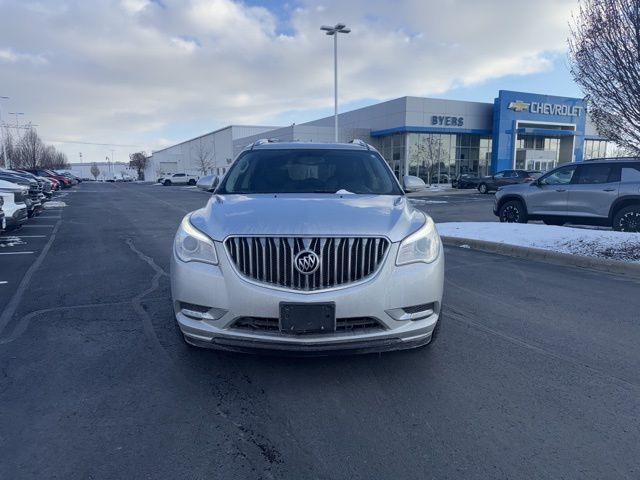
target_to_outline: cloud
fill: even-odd
[[[35,65],[42,65],[47,63],[47,59],[43,55],[37,54],[33,54],[21,52],[17,52],[9,48],[0,48],[0,62],[16,63],[20,62],[24,62],[29,63]]]
[[[333,65],[332,41],[319,30],[319,25],[345,22],[353,32],[339,37],[341,102],[357,102],[366,99],[383,100],[400,96],[441,94],[458,85],[474,85],[506,75],[526,75],[551,69],[551,60],[566,49],[567,22],[575,0],[539,0],[535,2],[507,0],[411,0],[396,2],[377,0],[325,0],[320,7],[314,0],[300,0],[292,7],[278,11],[233,0],[93,0],[62,0],[51,7],[28,0],[3,0],[0,21],[0,60],[3,94],[11,96],[16,108],[29,113],[44,137],[161,146],[174,134],[176,140],[230,123],[275,124],[283,112],[298,112],[303,120],[309,113],[332,105]],[[193,125],[193,132],[170,133],[175,125]]]

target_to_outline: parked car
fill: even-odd
[[[37,197],[41,203],[45,203],[49,198],[44,192],[48,190],[50,193],[50,187],[43,177],[40,177],[28,172],[20,170],[5,170],[9,172],[28,179],[36,181],[38,185],[38,195]]]
[[[540,176],[543,173],[539,171],[515,170],[504,170],[492,175],[483,177],[479,180],[477,189],[481,193],[486,194],[492,191],[497,191],[499,187],[516,184],[531,182]]]
[[[70,179],[63,175],[60,175],[51,170],[45,169],[23,169],[26,171],[32,173],[36,175],[54,179],[59,183],[60,188],[69,188],[73,185]]]
[[[472,174],[461,174],[452,180],[452,187],[459,189],[466,189],[477,188],[480,178]]]
[[[196,185],[199,177],[195,175],[184,173],[177,173],[165,176],[164,176],[159,183],[161,183],[165,186],[176,185]]]
[[[292,351],[296,353],[328,354],[335,351],[357,353],[418,347],[431,342],[440,323],[444,280],[444,253],[432,218],[412,206],[403,192],[425,184],[418,177],[404,177],[402,187],[387,163],[374,148],[360,141],[348,144],[275,143],[265,140],[256,142],[239,154],[206,206],[185,216],[176,233],[171,261],[171,288],[176,320],[187,344],[236,351]]]
[[[548,224],[559,225],[567,223],[610,226],[615,230],[631,232],[640,232],[640,159],[629,159],[625,160],[595,160],[584,163],[563,165],[547,173],[531,183],[503,187],[497,192],[494,207],[494,214],[499,216],[501,222],[512,222],[525,223],[529,220],[541,220]]]
[[[28,209],[25,202],[28,200],[28,188],[11,182],[0,180],[0,195],[3,201],[2,210],[4,211],[6,227],[7,230],[18,228],[24,224],[28,218]]]
[[[42,203],[40,197],[39,187],[36,181],[17,174],[2,168],[0,172],[0,179],[5,181],[23,186],[28,189],[28,197],[24,200],[27,207],[29,218],[39,213],[42,208]]]
[[[54,173],[61,176],[65,177],[70,181],[72,185],[76,185],[80,183],[81,179],[67,171],[51,171]]]

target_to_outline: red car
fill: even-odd
[[[70,188],[72,185],[72,181],[67,177],[63,175],[56,174],[56,173],[49,170],[37,169],[26,169],[24,170],[36,175],[45,177],[50,178],[55,180],[59,183],[61,188]]]

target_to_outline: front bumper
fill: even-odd
[[[398,267],[394,264],[399,244],[392,244],[387,258],[376,275],[366,282],[343,288],[309,293],[286,290],[251,283],[239,276],[233,268],[221,243],[215,242],[220,262],[218,266],[194,262],[184,263],[172,253],[171,266],[171,283],[173,306],[177,322],[187,342],[197,346],[236,351],[269,352],[305,354],[358,353],[414,348],[429,343],[441,312],[444,278],[444,258],[442,247],[437,259],[432,264],[416,263]],[[290,335],[275,331],[261,331],[236,328],[234,324],[239,318],[253,317],[273,319],[279,318],[280,302],[307,303],[334,302],[337,320],[364,317],[376,319],[380,328],[368,330],[350,330],[327,333]],[[183,313],[194,305],[205,307],[212,318],[199,320]],[[431,311],[423,316],[411,316],[403,313],[403,308],[431,304]]]
[[[27,222],[28,218],[28,213],[26,207],[20,208],[15,210],[12,215],[6,215],[5,219],[6,221],[6,227],[7,229],[11,228],[15,228],[20,226]]]

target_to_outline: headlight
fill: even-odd
[[[441,242],[433,221],[430,217],[426,217],[425,224],[418,230],[404,239],[401,243],[397,256],[396,265],[403,265],[416,262],[431,263],[436,259],[439,253]]]
[[[190,215],[186,215],[183,219],[175,237],[174,244],[175,251],[179,259],[185,262],[196,261],[215,265],[219,264],[214,243],[209,237],[192,226],[189,219]]]

